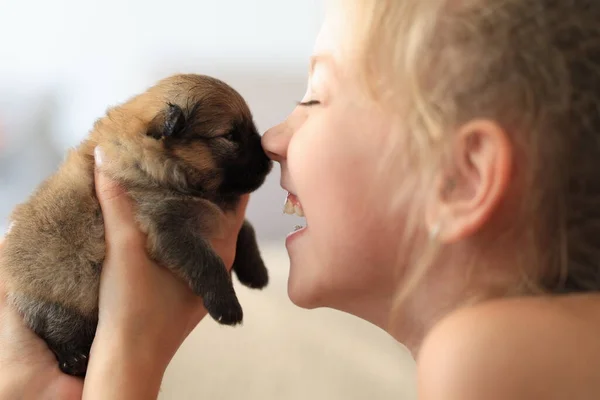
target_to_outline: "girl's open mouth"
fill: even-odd
[[[288,192],[284,206],[284,211],[283,209],[284,214],[293,215],[298,216],[304,218],[305,216],[301,204],[296,195]],[[297,232],[301,230],[305,229],[305,226],[300,225],[296,225],[293,232]]]

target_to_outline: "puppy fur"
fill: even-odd
[[[123,104],[108,110],[106,115],[97,121],[86,139],[69,153],[57,172],[44,181],[26,202],[17,206],[12,215],[13,229],[7,234],[4,248],[0,254],[0,278],[7,289],[9,301],[21,314],[29,327],[45,340],[56,356],[61,370],[70,375],[85,376],[90,349],[97,325],[99,278],[106,251],[103,218],[94,187],[94,148],[100,144],[105,154],[102,171],[121,184],[134,201],[138,226],[147,236],[147,250],[150,257],[182,278],[202,300],[210,315],[221,324],[234,325],[242,321],[243,313],[232,284],[232,280],[221,259],[211,247],[208,240],[220,236],[224,212],[234,209],[243,194],[252,192],[262,185],[272,166],[262,147],[250,110],[241,95],[222,81],[207,76],[187,74],[171,76]],[[240,232],[233,269],[241,283],[252,288],[264,288],[268,282],[268,274],[260,254],[252,225],[246,220]]]

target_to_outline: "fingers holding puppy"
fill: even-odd
[[[141,248],[145,242],[144,236],[138,228],[135,220],[134,207],[133,203],[124,188],[101,172],[104,155],[101,148],[97,147],[95,150],[95,160],[96,164],[95,173],[95,183],[96,193],[101,209],[104,221],[106,243],[107,247],[112,247],[125,250],[133,248]]]

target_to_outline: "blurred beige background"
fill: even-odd
[[[246,98],[261,132],[283,120],[305,93],[308,61],[323,15],[323,0],[174,0],[168,1],[150,0],[0,0],[0,232],[7,228],[9,212],[58,166],[66,149],[77,144],[107,108],[143,90],[164,76],[178,72],[192,72],[213,75],[228,82]],[[281,213],[285,194],[279,186],[279,171],[276,167],[263,187],[252,196],[247,215],[253,223],[271,274],[271,285],[263,292],[253,292],[238,285],[238,291],[245,310],[245,324],[239,328],[223,328],[208,318],[196,329],[172,362],[164,382],[160,399],[263,399],[268,400],[319,399],[414,399],[414,364],[404,348],[379,329],[350,316],[330,310],[302,310],[292,305],[286,294],[288,262],[283,239],[298,221]]]
[[[286,290],[289,262],[283,245],[263,246],[262,252],[272,277],[270,286],[262,292],[252,291],[241,286],[236,286],[245,314],[245,322],[241,328],[221,327],[209,318],[204,319],[180,349],[166,372],[160,400],[193,399],[298,400],[302,399],[327,400],[416,399],[415,365],[407,350],[382,331],[363,321],[342,313],[325,309],[308,311],[295,307],[287,297]]]

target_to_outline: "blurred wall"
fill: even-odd
[[[0,230],[5,229],[9,213],[14,205],[24,200],[35,186],[58,166],[66,149],[77,144],[106,109],[145,89],[159,79],[171,73],[190,72],[209,74],[225,80],[242,93],[249,103],[261,132],[285,118],[305,92],[307,63],[323,14],[323,2],[316,0],[173,0],[169,2],[151,0],[0,0]],[[275,168],[265,185],[252,196],[247,215],[255,223],[259,239],[281,241],[297,221],[281,213],[285,193],[279,186],[279,168]]]

